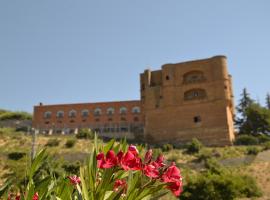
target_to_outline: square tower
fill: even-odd
[[[231,145],[234,139],[234,129],[233,122],[234,110],[232,84],[232,80],[227,70],[227,60],[225,56],[216,56],[211,58],[174,64],[167,64],[163,65],[161,70],[154,71],[146,70],[140,75],[141,93],[141,105],[144,112],[145,128],[145,137],[148,142],[157,143],[172,143],[176,145],[189,141],[193,138],[197,138],[205,144],[218,146]]]

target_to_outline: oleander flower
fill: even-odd
[[[169,182],[167,188],[171,190],[171,191],[176,197],[180,196],[180,195],[182,191],[182,181],[180,180],[176,181]]]
[[[158,168],[157,168],[152,164],[151,163],[149,164],[145,165],[143,169],[144,174],[150,178],[159,178],[159,173]]]
[[[121,159],[120,163],[121,167],[125,170],[140,170],[142,169],[142,165],[141,160],[137,155],[136,157],[132,151],[127,151],[129,152],[125,153]]]
[[[106,156],[105,158],[104,153],[99,153],[96,158],[97,160],[97,162],[98,168],[105,169],[107,168],[111,168],[117,165],[118,161],[118,160],[113,150],[109,150],[106,155]]]
[[[152,159],[152,155],[153,155],[152,149],[149,149],[146,153],[145,155],[144,162],[146,164],[150,163]]]
[[[69,179],[71,184],[74,185],[80,184],[81,182],[80,177],[78,177],[75,175],[73,176],[68,176],[68,180]]]
[[[125,180],[121,180],[119,179],[115,181],[113,190],[116,192],[120,190],[119,189],[123,188],[125,193],[127,189],[127,184]]]
[[[172,162],[172,163],[163,174],[162,176],[162,180],[165,182],[167,182],[176,181],[181,179],[180,170],[176,167],[174,162]]]
[[[163,155],[159,155],[155,161],[153,163],[154,166],[158,168],[164,167],[165,166],[164,161],[165,159]]]
[[[130,145],[128,149],[128,151],[132,153],[136,156],[140,153],[139,152],[137,149],[135,145]]]
[[[38,192],[36,192],[33,197],[32,200],[39,200],[39,197]]]

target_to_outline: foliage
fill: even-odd
[[[13,152],[8,154],[8,158],[12,160],[19,160],[25,156],[27,154],[23,152]]]
[[[266,108],[270,110],[270,93],[267,93],[266,98]]]
[[[26,112],[13,112],[9,111],[1,110],[0,115],[0,121],[11,120],[30,120],[32,119],[32,115]]]
[[[45,146],[50,147],[54,147],[59,145],[60,141],[59,139],[53,138],[54,139],[49,139],[46,144]]]
[[[266,135],[260,135],[257,137],[260,144],[268,142],[270,142],[270,136]]]
[[[236,139],[234,143],[236,144],[234,145],[257,145],[259,143],[258,138],[254,137],[255,136],[245,135],[239,135]]]
[[[173,145],[172,145],[168,143],[166,145],[165,143],[162,147],[162,151],[164,152],[167,152],[173,150]]]
[[[66,174],[70,174],[79,175],[80,169],[80,163],[81,162],[77,161],[73,163],[65,162],[62,166],[62,167],[65,171],[66,172],[68,173]]]
[[[72,148],[76,143],[76,139],[68,139],[65,144],[66,148]]]
[[[266,150],[270,150],[270,142],[267,142],[263,144],[263,149]]]
[[[129,147],[125,141],[117,144],[112,139],[107,145],[103,146],[97,143],[97,139],[95,139],[95,146],[84,165],[81,166],[79,172],[80,176],[72,175],[67,176],[60,173],[58,175],[52,172],[48,160],[47,154],[45,150],[38,152],[27,171],[27,176],[25,180],[26,187],[17,187],[12,184],[14,180],[8,180],[0,190],[0,197],[7,199],[9,195],[15,197],[17,193],[21,200],[42,199],[48,199],[67,200],[71,199],[92,200],[97,199],[116,200],[120,199],[125,200],[136,200],[152,198],[155,199],[162,196],[170,191],[178,197],[182,190],[182,183],[179,169],[174,164],[166,165],[163,155],[159,156],[153,161],[152,150],[148,150],[142,160],[142,154],[141,147],[130,145]]]
[[[247,155],[257,155],[260,151],[261,150],[257,147],[251,146],[252,147],[248,147],[247,150]]]
[[[82,128],[82,130],[81,128],[76,136],[76,138],[81,139],[94,139],[94,134],[90,129],[86,128]]]
[[[203,147],[202,143],[197,139],[195,138],[194,137],[190,143],[188,143],[187,147],[186,152],[190,154],[199,153],[199,152],[202,148]]]

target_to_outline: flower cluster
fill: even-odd
[[[139,157],[139,153],[135,145],[130,145],[127,152],[120,151],[116,154],[113,150],[109,150],[106,155],[101,152],[96,156],[98,168],[103,169],[107,169],[115,167],[119,167],[124,170],[139,170],[143,172],[143,174],[152,180],[154,180],[162,182],[167,183],[167,189],[171,190],[175,196],[179,196],[182,191],[182,179],[180,173],[180,171],[173,162],[170,166],[166,166],[164,156],[162,155],[158,156],[154,161],[153,158],[153,153],[151,149],[147,151],[145,155],[143,160]],[[114,187],[114,191],[118,191],[120,188],[126,190],[127,184],[125,180],[116,180]]]
[[[32,200],[39,200],[39,196],[37,192],[33,195]],[[13,199],[16,200],[21,200],[21,195],[20,194],[16,194],[15,198]],[[12,196],[14,195],[10,194],[9,195],[7,200],[12,200]]]

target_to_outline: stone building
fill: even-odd
[[[177,145],[189,141],[193,138],[197,138],[208,145],[230,145],[234,139],[234,129],[233,122],[234,110],[232,84],[232,79],[227,70],[226,56],[216,56],[211,58],[174,64],[167,64],[163,65],[161,70],[154,71],[146,70],[140,76],[141,99],[138,101],[131,101],[77,104],[49,105],[40,105],[34,107],[33,127],[38,129],[42,132],[50,134],[55,133],[63,134],[70,133],[77,133],[79,128],[90,128],[105,137],[126,137],[131,138],[142,137],[142,132],[145,139],[150,143],[172,143]]]
[[[166,143],[168,142],[178,144],[188,141],[192,138],[196,138],[208,145],[230,145],[234,139],[234,129],[233,122],[234,110],[232,84],[232,79],[227,70],[226,56],[216,56],[208,59],[198,60],[174,64],[167,64],[163,65],[161,70],[154,71],[146,70],[140,76],[142,109],[144,113],[145,134],[146,140],[157,143]]]

